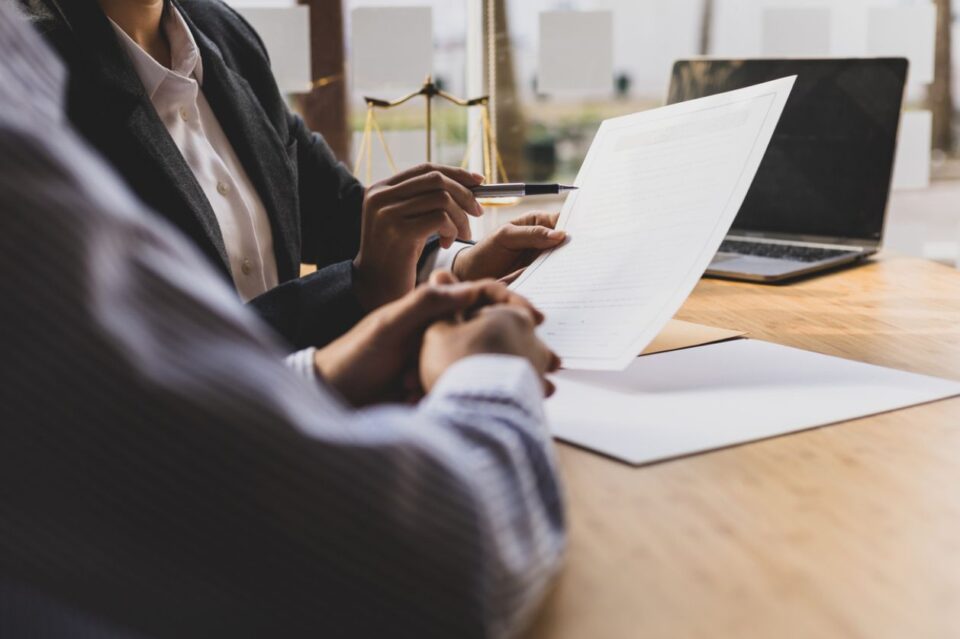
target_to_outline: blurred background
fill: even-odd
[[[442,90],[464,99],[491,94],[490,125],[503,162],[501,180],[568,181],[574,178],[598,125],[605,118],[660,106],[664,102],[673,60],[692,56],[747,57],[903,55],[911,64],[889,209],[886,247],[955,265],[960,261],[960,118],[954,96],[960,95],[960,0],[301,0],[232,0],[262,34],[291,105],[328,139],[338,156],[352,167],[362,153],[357,176],[376,180],[426,159],[425,101],[418,97],[397,108],[376,111],[368,147],[362,143],[369,124],[364,96],[392,100],[418,90],[428,74]],[[431,146],[434,161],[483,167],[481,113],[433,100]],[[523,208],[496,211],[477,229],[481,234]],[[561,202],[538,201],[542,208],[557,208]]]

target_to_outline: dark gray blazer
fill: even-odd
[[[359,248],[363,187],[335,157],[321,136],[308,130],[301,118],[290,112],[275,82],[265,48],[254,30],[234,10],[218,0],[170,0],[183,14],[200,48],[204,72],[203,92],[265,205],[272,227],[280,286],[251,301],[256,311],[294,347],[324,344],[350,328],[363,314],[352,292],[352,260]],[[212,208],[151,103],[132,64],[95,0],[30,0],[36,25],[69,65],[68,114],[73,125],[112,163],[135,193],[152,209],[169,220],[193,241],[225,277],[231,278],[223,240]],[[298,279],[300,262],[318,264],[318,273]]]

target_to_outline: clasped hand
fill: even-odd
[[[525,358],[540,376],[547,394],[553,393],[553,386],[544,376],[558,369],[560,364],[558,357],[536,337],[534,330],[544,317],[524,298],[512,292],[502,283],[491,280],[460,282],[449,272],[435,272],[430,281],[396,301],[385,305],[371,313],[345,335],[315,353],[315,365],[319,374],[349,401],[358,406],[383,401],[415,398],[430,390],[446,369],[459,360],[474,354],[507,354]]]

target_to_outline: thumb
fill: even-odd
[[[497,281],[505,285],[510,285],[520,277],[525,270],[525,267],[516,270],[509,274],[498,279]]]
[[[498,232],[500,243],[506,248],[514,250],[524,250],[533,249],[542,250],[555,247],[562,243],[567,237],[565,232],[538,225],[534,226],[526,226],[506,225]]]
[[[433,285],[441,285],[454,284],[459,281],[455,275],[450,270],[437,270],[432,272],[429,278],[429,283]]]

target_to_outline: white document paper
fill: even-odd
[[[795,78],[791,77],[732,92],[603,121],[574,184],[580,188],[570,194],[563,207],[558,225],[571,235],[567,244],[538,258],[512,286],[547,314],[538,334],[563,360],[565,368],[622,370],[652,341],[683,303],[707,267],[740,208],[779,119]]]
[[[831,25],[832,15],[829,7],[791,7],[785,8],[771,7],[763,10],[762,19],[762,55],[777,57],[808,56],[822,57],[831,55]]]
[[[633,464],[642,464],[742,443],[960,395],[960,383],[880,367],[750,339],[739,340],[636,358],[627,370],[618,372],[562,371],[552,378],[558,390],[545,404],[554,437]]]
[[[310,7],[303,5],[286,7],[237,7],[237,11],[253,26],[264,43],[270,58],[271,68],[280,90],[286,92],[308,92],[312,81],[310,50]]]
[[[432,12],[430,7],[409,6],[405,7],[362,7],[354,9],[351,14],[350,45],[350,62],[354,90],[363,91],[413,91],[418,89],[432,72],[433,54],[433,35]]]
[[[543,93],[566,92],[613,92],[613,14],[609,11],[546,11],[539,15],[539,72],[537,80],[537,90]]]

